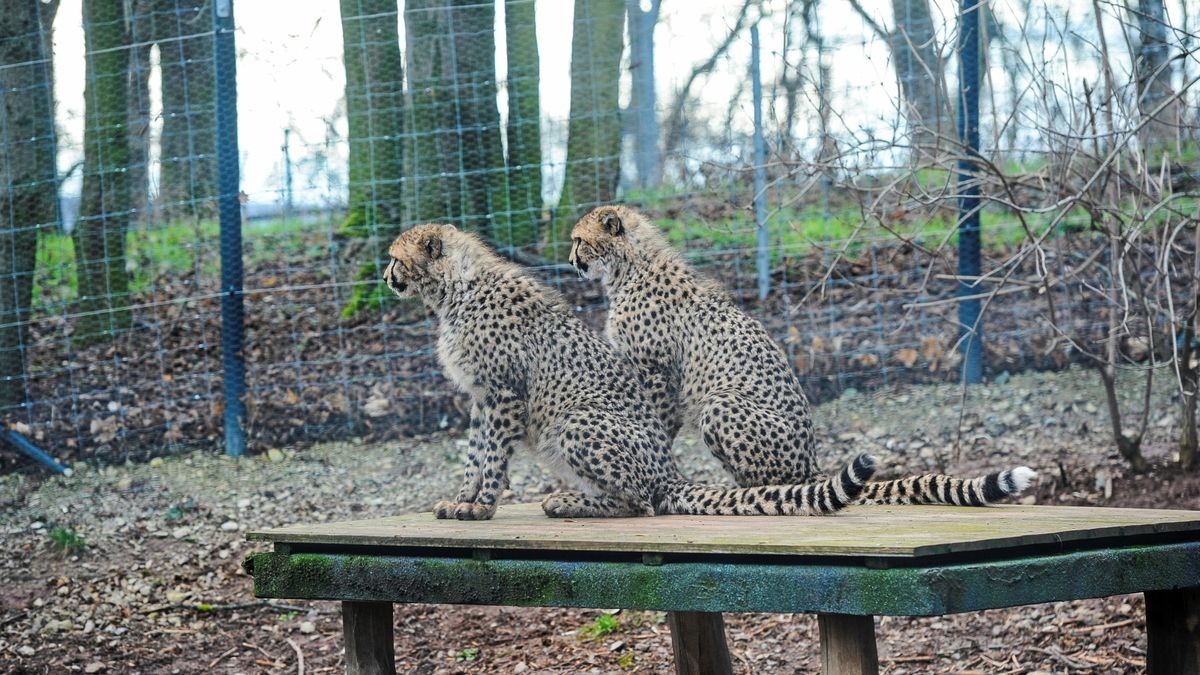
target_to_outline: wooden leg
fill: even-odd
[[[342,605],[343,628],[346,653],[346,675],[395,675],[393,616],[392,603],[382,602],[358,602],[344,601]]]
[[[878,675],[878,664],[873,617],[837,614],[818,614],[818,621],[822,658],[822,675]]]
[[[723,619],[721,613],[699,612],[668,612],[668,622],[672,637],[672,643],[677,675],[731,675],[733,671],[725,635]]]
[[[1147,672],[1151,675],[1200,675],[1200,588],[1146,592],[1147,664]]]

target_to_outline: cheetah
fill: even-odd
[[[582,276],[601,282],[610,303],[604,332],[616,350],[635,365],[654,407],[672,440],[684,426],[694,429],[739,486],[807,482],[817,473],[814,431],[808,401],[784,353],[759,322],[741,310],[717,283],[700,275],[670,246],[656,226],[635,211],[625,206],[602,206],[585,215],[573,228],[570,261]],[[1025,466],[968,480],[934,474],[870,483],[855,503],[881,504],[943,504],[983,506],[1023,491],[1037,474]]]
[[[870,455],[857,456],[833,480],[729,489],[687,481],[674,462],[668,435],[632,370],[604,339],[579,321],[558,293],[490,249],[478,237],[449,225],[425,224],[403,231],[391,245],[383,280],[400,297],[418,297],[438,318],[437,356],[445,374],[471,398],[468,454],[462,486],[454,499],[435,503],[434,514],[440,519],[487,520],[494,515],[513,451],[522,446],[531,450],[553,470],[582,489],[550,493],[541,504],[550,517],[612,517],[672,514],[713,515],[817,515],[835,512],[858,496],[875,469]]]

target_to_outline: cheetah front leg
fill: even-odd
[[[512,392],[504,391],[487,397],[473,405],[468,461],[465,468],[463,485],[455,501],[438,501],[432,510],[438,519],[485,520],[492,518],[496,510],[500,493],[508,486],[508,464],[516,445],[525,438],[526,419],[525,404]]]

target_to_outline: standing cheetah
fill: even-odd
[[[433,509],[437,518],[486,519],[493,517],[514,449],[525,445],[583,490],[549,494],[542,503],[543,510],[551,517],[635,516],[662,514],[729,515],[814,515],[835,512],[858,496],[874,470],[873,459],[861,454],[834,479],[816,483],[769,485],[732,489],[691,483],[680,473],[671,455],[669,436],[648,401],[634,373],[603,338],[585,327],[556,293],[486,247],[478,238],[448,225],[419,225],[399,235],[389,249],[391,260],[384,273],[385,282],[398,296],[418,296],[439,318],[438,358],[449,378],[472,397],[469,455],[462,487],[454,500],[438,502]]]
[[[618,352],[628,357],[639,371],[652,403],[673,439],[684,425],[697,429],[706,445],[740,486],[806,482],[816,474],[815,439],[808,401],[786,356],[760,323],[739,309],[719,285],[698,275],[653,225],[635,211],[622,206],[602,206],[585,215],[573,228],[570,261],[583,276],[601,281],[610,301],[605,333]],[[859,499],[859,503],[984,505],[1022,491],[1037,474],[1024,466],[969,480],[934,474],[869,484]]]

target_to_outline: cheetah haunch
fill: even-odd
[[[557,293],[487,248],[478,238],[448,225],[419,225],[399,235],[388,251],[392,259],[384,273],[385,282],[398,296],[418,296],[439,318],[438,358],[449,378],[472,398],[468,459],[462,487],[453,501],[438,502],[433,509],[437,518],[488,519],[494,515],[513,451],[519,446],[531,448],[550,466],[582,489],[548,494],[541,507],[551,517],[634,516],[662,514],[731,515],[814,515],[835,512],[858,496],[875,468],[872,458],[862,454],[833,479],[815,483],[731,488],[701,485],[685,479],[674,463],[666,430],[651,408],[637,377],[604,339],[581,324]]]
[[[684,425],[698,430],[707,447],[741,486],[810,481],[816,473],[815,439],[808,401],[784,353],[758,321],[743,312],[719,285],[697,274],[680,254],[669,245],[657,227],[633,210],[622,206],[602,206],[585,215],[573,228],[570,261],[582,275],[601,282],[610,301],[605,333],[618,352],[626,356],[640,373],[651,401],[672,439]],[[984,505],[1021,492],[1037,474],[1025,466],[968,480],[933,474],[869,484],[857,503]]]

